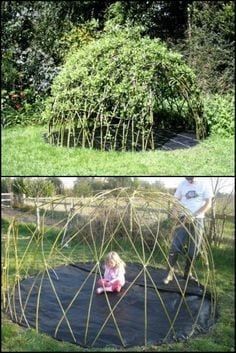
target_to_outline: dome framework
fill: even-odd
[[[216,291],[214,277],[214,264],[209,244],[204,236],[199,258],[194,261],[192,271],[199,282],[193,283],[188,277],[186,281],[181,274],[182,265],[180,259],[173,283],[164,286],[163,281],[168,265],[168,256],[173,228],[169,223],[171,208],[176,201],[172,195],[161,193],[153,193],[120,189],[100,193],[89,199],[75,203],[66,218],[55,217],[49,229],[45,225],[49,211],[63,200],[58,199],[42,205],[43,213],[40,232],[27,224],[28,234],[21,234],[20,224],[14,219],[10,224],[4,242],[3,295],[4,306],[13,321],[27,327],[33,327],[39,332],[45,332],[57,339],[71,342],[87,347],[103,347],[109,345],[127,347],[137,345],[159,344],[188,338],[199,332],[206,332],[215,321],[216,309]],[[106,253],[111,250],[117,251],[127,264],[126,271],[126,284],[120,293],[105,293],[99,296],[95,293],[96,282],[103,274],[103,264]],[[186,214],[187,219],[192,222],[190,215],[178,204],[179,209]]]

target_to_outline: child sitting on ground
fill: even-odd
[[[97,288],[96,293],[100,294],[105,291],[108,292],[120,292],[121,288],[124,286],[125,282],[125,268],[126,264],[124,262],[116,252],[113,251],[109,253],[108,254],[105,261],[105,267],[104,278],[102,278],[98,280],[98,285],[101,286]]]

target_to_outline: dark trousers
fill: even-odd
[[[191,265],[193,261],[199,252],[202,240],[203,233],[204,227],[204,219],[195,219],[194,223],[188,224],[184,224],[177,228],[175,231],[172,243],[169,254],[169,259],[168,257],[170,267],[174,267],[177,261],[179,253],[180,254],[186,255],[186,263],[184,272],[186,276],[189,273]]]

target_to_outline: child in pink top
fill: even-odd
[[[96,289],[97,294],[100,294],[105,291],[110,292],[120,292],[121,288],[124,286],[125,282],[125,264],[124,262],[119,256],[116,252],[113,251],[109,253],[108,254],[105,261],[105,267],[104,278],[98,280],[98,285],[101,286]]]

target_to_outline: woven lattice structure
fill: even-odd
[[[171,207],[176,201],[171,195],[162,193],[132,192],[127,189],[117,189],[101,193],[89,199],[77,201],[65,217],[58,209],[61,198],[41,205],[42,211],[41,226],[39,231],[34,225],[28,223],[24,225],[15,219],[10,223],[4,238],[3,282],[3,305],[12,320],[27,327],[34,327],[39,332],[45,332],[58,339],[72,342],[84,346],[102,347],[108,345],[124,346],[158,344],[187,338],[199,332],[207,331],[214,322],[216,310],[216,291],[214,279],[214,265],[210,247],[204,236],[199,257],[193,263],[192,272],[199,282],[193,284],[189,279],[183,280],[181,258],[178,265],[172,286],[163,285],[162,280],[168,266],[168,255],[173,233],[173,225],[169,218]],[[106,253],[112,250],[118,252],[127,265],[126,271],[127,283],[120,293],[105,293],[99,296],[95,292],[97,280],[104,274],[103,263]],[[188,213],[180,206],[191,224],[192,220]]]

